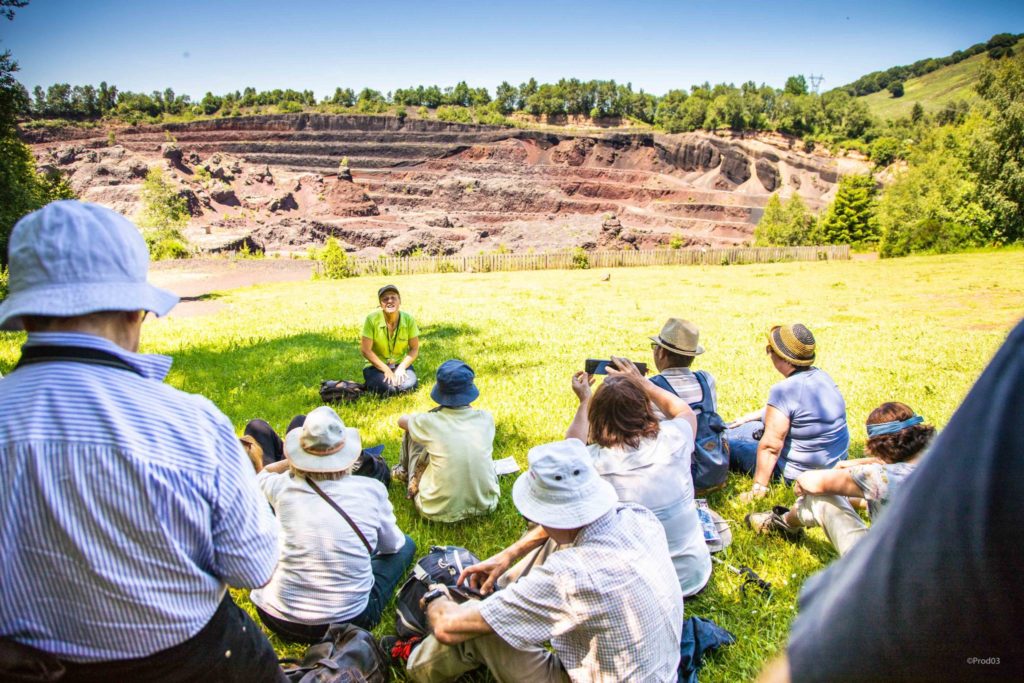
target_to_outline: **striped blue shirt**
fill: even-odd
[[[208,399],[176,390],[162,382],[171,364],[170,357],[130,353],[103,338],[83,334],[32,333],[26,345],[84,346],[113,353],[141,372],[141,376],[121,369],[67,361],[24,366],[0,381],[0,634],[72,661],[101,661],[142,657],[186,641],[205,626],[223,598],[227,585],[256,588],[270,580],[278,557],[277,524],[257,486],[253,468],[243,452],[229,420]]]

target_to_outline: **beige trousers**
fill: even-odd
[[[794,509],[803,527],[821,527],[830,541],[841,555],[846,554],[867,532],[868,527],[846,497],[832,494],[823,494],[819,495],[806,495],[798,499]]]
[[[455,680],[465,673],[485,665],[499,683],[568,682],[569,678],[556,655],[540,647],[518,650],[495,634],[475,638],[453,646],[444,645],[431,635],[422,641],[413,651],[407,663],[407,671],[411,679],[419,683],[441,683]],[[558,546],[549,539],[545,544],[528,554],[496,581],[501,588],[526,575],[534,566],[540,566]]]

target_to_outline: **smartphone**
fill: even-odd
[[[585,364],[585,372],[592,375],[599,374],[606,375],[608,366],[615,367],[610,360],[586,359]],[[647,374],[647,367],[645,363],[637,362],[635,364],[642,376]]]

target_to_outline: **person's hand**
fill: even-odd
[[[485,595],[492,593],[496,582],[511,566],[511,561],[504,552],[500,552],[483,561],[465,568],[459,576],[456,583],[460,585],[466,582],[472,588]]]
[[[621,357],[611,356],[611,362],[607,369],[608,375],[613,376],[619,375],[631,377],[642,382],[644,378],[637,367],[631,360]]]
[[[428,584],[428,592],[435,590],[439,590],[444,593],[446,597],[450,600],[452,599],[451,594],[448,588],[445,584],[438,583]],[[426,611],[430,605],[440,601],[443,598],[437,598],[429,604],[425,603],[425,596],[419,600],[420,609]]]
[[[591,397],[591,387],[595,380],[593,376],[581,371],[574,373],[572,380],[572,390],[581,402]]]
[[[733,429],[742,425],[752,420],[749,416],[741,416],[733,421],[726,424],[726,429]]]
[[[404,383],[407,377],[407,373],[406,369],[399,366],[393,371],[394,383],[396,385],[400,385]]]
[[[743,493],[738,496],[739,500],[744,503],[748,503],[762,498],[766,496],[769,490],[768,487],[758,485],[756,484],[748,491]]]
[[[396,379],[394,371],[390,367],[386,367],[383,373],[385,382],[390,385],[396,385]]]
[[[793,483],[792,488],[795,496],[799,498],[807,494],[806,490],[802,487],[799,476]]]

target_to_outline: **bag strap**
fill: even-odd
[[[708,381],[704,375],[704,371],[700,370],[693,373],[699,383],[702,391],[702,400],[700,403],[701,412],[708,413],[715,412],[715,408],[711,394]]]
[[[14,369],[16,370],[24,366],[52,362],[72,362],[110,367],[128,371],[141,376],[141,372],[118,356],[103,350],[83,347],[55,345],[31,346],[23,348],[21,356]]]
[[[362,532],[351,518],[334,500],[327,496],[315,482],[307,478],[306,481],[314,491],[342,516],[355,532],[362,542],[371,556],[374,553],[372,547]]]
[[[679,396],[672,387],[670,383],[661,375],[659,374],[651,377],[650,381],[657,386],[662,389],[666,390],[674,395]]]

